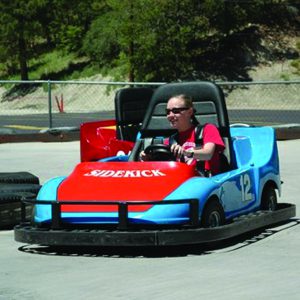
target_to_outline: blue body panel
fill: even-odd
[[[64,177],[58,177],[51,179],[44,184],[40,190],[37,197],[37,200],[46,201],[52,200],[56,200],[57,198],[57,191],[61,182],[67,177],[62,176]],[[39,223],[47,221],[52,218],[51,217],[51,206],[49,205],[36,205],[35,208],[35,214],[34,218],[35,222]]]
[[[220,202],[224,209],[226,219],[229,219],[258,210],[260,206],[262,191],[267,182],[272,181],[280,192],[281,188],[278,154],[274,129],[269,127],[235,127],[231,129],[232,142],[234,153],[234,160],[236,164],[236,168],[226,173],[219,174],[210,178],[198,177],[192,177],[180,185],[167,196],[163,201],[182,199],[198,199],[200,216],[208,200],[212,197],[216,198]],[[180,204],[170,205],[155,205],[145,212],[139,213],[129,213],[129,220],[134,223],[176,224],[185,223],[188,219],[189,208],[188,204]],[[73,223],[114,223],[118,222],[118,218],[117,213],[65,213],[61,216],[67,221]],[[48,181],[41,189],[38,196],[38,200],[56,200],[57,190],[60,184],[66,177],[60,177]],[[48,222],[51,218],[51,211],[49,205],[37,205],[35,217],[36,222]],[[127,161],[128,156],[104,159],[107,161]]]

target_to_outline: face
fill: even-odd
[[[167,112],[168,110],[167,118],[170,123],[171,126],[179,131],[184,131],[188,129],[192,126],[191,121],[191,117],[193,113],[193,109],[191,108],[187,108],[183,99],[175,97],[171,98],[170,98],[167,104]],[[176,108],[179,108],[177,111]]]

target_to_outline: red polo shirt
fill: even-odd
[[[214,175],[220,173],[220,156],[219,154],[223,152],[225,148],[225,146],[218,129],[214,124],[206,124],[203,129],[203,147],[207,143],[213,143],[217,146],[211,160],[205,162],[205,170],[210,171]],[[195,131],[195,127],[192,127],[186,131],[178,133],[178,142],[183,148],[185,150],[196,147],[195,140],[196,140]],[[184,161],[189,165],[196,165],[196,161],[195,159],[184,156]]]

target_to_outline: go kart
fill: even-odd
[[[189,82],[185,83],[172,83],[161,86],[155,90],[130,88],[119,91],[116,96],[116,120],[98,122],[91,124],[83,124],[81,128],[81,161],[69,176],[51,179],[42,186],[36,199],[23,199],[23,221],[15,229],[15,240],[23,243],[62,246],[157,246],[202,244],[221,241],[258,229],[287,220],[295,215],[295,205],[276,202],[281,193],[281,184],[277,146],[274,129],[270,127],[230,127],[223,92],[218,86],[211,82]],[[211,177],[202,177],[193,167],[180,162],[174,161],[168,147],[162,144],[162,139],[174,133],[165,116],[166,101],[175,94],[187,94],[193,98],[197,118],[200,124],[212,123],[217,126],[226,146],[224,154],[228,164],[226,171]],[[138,158],[142,149],[156,157],[153,161],[141,162]],[[26,222],[26,205],[34,205],[34,213],[31,222]],[[141,106],[133,104],[136,99],[141,99]]]

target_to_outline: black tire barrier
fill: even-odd
[[[12,184],[0,183],[0,198],[3,193],[10,193],[10,194],[23,192],[27,192],[37,194],[41,186],[38,184],[23,184],[25,183],[15,184],[17,183]]]
[[[16,183],[39,184],[39,178],[36,176],[28,172],[1,172],[0,175],[0,183],[7,183],[11,184],[12,183]]]
[[[38,177],[28,172],[16,172],[14,173],[0,173],[0,229],[10,228],[20,223],[21,219],[21,200],[25,198],[35,198],[37,195],[41,187]],[[25,209],[30,216],[32,210],[30,207]]]

